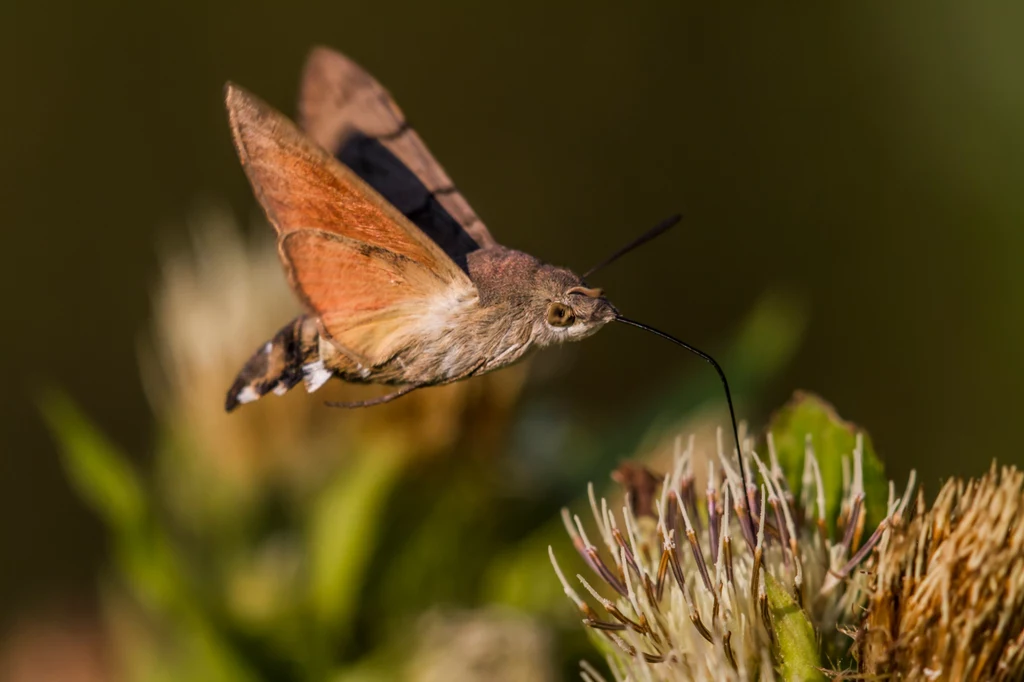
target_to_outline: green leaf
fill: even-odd
[[[144,486],[123,452],[102,435],[68,396],[57,390],[43,395],[39,401],[41,411],[57,441],[68,478],[79,494],[111,528],[114,536],[114,558],[135,599],[176,624],[175,633],[186,650],[175,657],[175,664],[189,668],[188,674],[178,674],[168,669],[168,661],[155,651],[132,662],[142,680],[202,679],[214,682],[253,682],[259,678],[210,618],[191,585],[185,580],[179,553],[150,512]]]
[[[827,679],[822,671],[815,631],[806,614],[782,585],[769,574],[765,572],[765,581],[774,637],[776,643],[782,679],[788,682],[807,682]]]
[[[95,428],[67,395],[56,390],[45,394],[40,401],[40,410],[58,442],[64,467],[72,484],[82,498],[121,536],[133,533],[144,524],[146,513],[145,495],[141,484],[127,457]]]
[[[547,546],[555,546],[559,562],[566,574],[571,576],[584,570],[585,564],[573,550],[561,520],[545,524],[519,543],[498,553],[490,563],[484,576],[482,594],[487,603],[497,603],[524,611],[543,614],[551,619],[560,617],[578,623],[578,616],[570,601],[566,599],[561,585],[554,575],[547,553]]]
[[[379,562],[379,573],[373,580],[373,608],[383,612],[379,620],[394,627],[414,614],[433,608],[440,602],[452,607],[475,598],[479,577],[499,546],[494,518],[501,510],[498,500],[500,480],[490,475],[493,470],[465,460],[447,459],[434,465],[429,473],[421,471],[403,479],[402,512],[389,515],[391,522],[401,524],[401,529],[392,529],[389,535],[394,543],[388,550],[386,561]],[[422,589],[425,584],[431,585],[429,592]],[[471,543],[472,551],[467,551],[467,542]],[[410,487],[421,488],[414,492]]]
[[[364,582],[364,574],[380,533],[379,525],[383,507],[401,472],[403,459],[392,448],[378,444],[375,448],[369,448],[354,459],[349,469],[339,473],[322,492],[314,505],[308,529],[308,547],[310,566],[310,607],[316,622],[331,636],[339,636],[352,620]]]
[[[769,427],[781,467],[786,472],[791,489],[799,490],[804,465],[806,440],[809,436],[820,468],[826,501],[826,516],[830,529],[834,530],[834,524],[841,503],[842,489],[842,457],[849,457],[852,472],[852,457],[858,434],[863,438],[863,474],[869,525],[877,524],[886,514],[888,483],[884,473],[884,467],[875,450],[870,436],[860,427],[841,419],[832,405],[816,395],[798,391],[791,400],[773,415]]]

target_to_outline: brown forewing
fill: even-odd
[[[233,136],[244,168],[257,196],[269,219],[281,237],[298,230],[313,229],[329,232],[370,245],[384,248],[423,265],[445,282],[462,285],[469,283],[464,273],[435,243],[354,174],[317,145],[310,142],[288,119],[242,88],[228,84],[226,100]]]
[[[435,159],[420,137],[409,125],[403,113],[382,85],[350,59],[328,48],[318,47],[311,52],[305,67],[299,105],[301,123],[312,139],[326,149],[336,150],[348,135],[358,132],[380,142],[416,175],[442,206],[482,248],[495,246],[496,242],[442,167]]]

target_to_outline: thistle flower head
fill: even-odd
[[[613,505],[589,488],[591,521],[587,522],[565,510],[562,517],[567,531],[590,573],[566,576],[550,548],[550,558],[567,597],[575,604],[606,657],[615,680],[775,680],[777,670],[803,666],[805,674],[818,675],[813,625],[828,638],[838,634],[837,626],[852,623],[854,607],[863,595],[864,578],[851,572],[890,531],[895,518],[905,510],[913,483],[899,500],[890,485],[889,515],[868,534],[863,479],[862,440],[858,439],[845,485],[834,538],[829,534],[823,485],[813,449],[808,441],[801,488],[796,495],[790,489],[769,437],[767,464],[755,451],[745,455],[747,470],[758,474],[760,483],[741,479],[736,461],[725,455],[719,438],[717,465],[710,461],[706,481],[697,481],[694,474],[695,445],[678,446],[672,469],[661,478],[634,464],[623,465],[613,477],[627,488],[623,505]],[[797,641],[788,641],[777,623],[793,616],[806,631],[814,654],[810,659]],[[585,663],[581,676],[590,682],[602,679],[595,668]]]

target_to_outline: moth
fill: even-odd
[[[613,320],[642,328],[691,350],[714,366],[724,384],[736,435],[735,418],[725,374],[711,356],[667,334],[621,316],[603,292],[572,271],[498,244],[385,90],[373,77],[345,56],[325,48],[315,48],[308,59],[302,81],[299,108],[300,128],[255,96],[230,82],[226,87],[226,105],[234,144],[256,197],[277,234],[278,251],[289,282],[306,311],[259,348],[241,370],[226,396],[227,411],[271,393],[284,394],[301,382],[310,394],[330,379],[394,386],[395,390],[380,397],[353,403],[330,403],[344,408],[381,404],[421,388],[463,380],[510,365],[534,349],[587,338]],[[654,228],[589,271],[587,275],[673,226],[677,217]]]

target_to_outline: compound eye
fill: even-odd
[[[548,308],[547,313],[547,321],[551,326],[558,327],[567,327],[573,324],[575,320],[575,315],[569,307],[559,302],[552,302]]]

